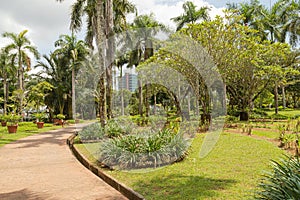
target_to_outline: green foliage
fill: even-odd
[[[106,141],[102,144],[99,151],[100,153],[99,160],[105,164],[111,167],[116,168],[114,167],[125,169],[137,168],[154,167],[161,166],[170,163],[174,162],[182,158],[187,152],[188,143],[180,133],[175,135],[172,131],[168,129],[164,129],[155,134],[145,136],[133,135],[123,136]]]
[[[79,135],[82,141],[89,140],[100,140],[110,138],[120,137],[120,136],[129,134],[131,133],[133,128],[129,122],[125,118],[121,118],[119,119],[115,119],[109,120],[105,127],[101,127],[100,123],[94,123],[85,127],[80,131],[79,130]]]
[[[256,119],[269,118],[267,113],[265,111],[258,109],[254,109],[250,116],[251,119]]]
[[[273,169],[272,171],[265,174],[264,178],[258,187],[258,191],[255,196],[255,199],[270,199],[274,200],[291,199],[299,199],[300,195],[300,165],[299,158],[286,158],[279,161],[272,161],[272,165]]]
[[[100,123],[94,123],[90,125],[85,127],[78,133],[81,140],[83,143],[86,140],[98,140],[103,139],[105,135],[105,131],[104,130],[101,126]]]
[[[34,116],[37,120],[38,119],[39,122],[44,121],[47,117],[45,113],[35,113]]]
[[[61,114],[57,114],[56,117],[58,119],[65,119],[65,115]]]
[[[229,115],[227,115],[225,119],[225,123],[233,123],[238,121],[239,120],[238,117]]]
[[[0,115],[0,121],[6,122],[8,118],[8,116],[6,115]]]
[[[272,119],[279,120],[286,120],[290,118],[284,115],[278,114],[274,114],[270,116]]]
[[[7,121],[9,125],[17,125],[20,121],[22,117],[20,115],[14,114],[8,114],[6,118]]]
[[[123,134],[129,134],[130,129],[125,130],[126,126],[126,123],[124,127],[121,126],[118,122],[119,121],[113,120],[109,120],[106,126],[105,127],[106,133],[108,137],[112,138],[120,136]]]

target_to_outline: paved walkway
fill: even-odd
[[[120,193],[93,174],[78,162],[66,144],[66,140],[72,133],[73,127],[48,132],[28,137],[7,145],[0,148],[0,199],[3,200],[47,200],[70,200],[74,199],[83,200],[93,200],[97,199],[116,200],[127,199]]]

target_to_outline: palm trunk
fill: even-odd
[[[7,74],[4,70],[3,79],[3,87],[4,99],[4,103],[3,101],[4,105],[4,110],[3,114],[6,115],[7,113],[7,107],[8,91],[8,87],[7,78]]]
[[[106,73],[107,86],[106,90],[107,110],[107,116],[109,120],[112,116],[112,69],[114,58],[114,41],[113,28],[114,24],[113,17],[113,0],[107,0],[105,8],[106,8],[105,12],[106,20],[106,31],[105,31],[107,42],[107,47],[106,56],[107,60]]]
[[[19,58],[18,63],[19,61],[18,65],[19,63],[18,76],[19,86],[19,90],[23,92],[24,88],[23,83],[23,71],[22,62],[21,53],[19,49],[19,56],[18,60]],[[23,95],[20,95],[19,104],[19,108],[18,112],[21,116],[22,113],[23,107]]]
[[[119,82],[121,85],[120,90],[121,88],[121,114],[123,117],[125,113],[124,112],[124,95],[123,91],[122,78],[122,65],[120,68],[120,81]]]
[[[76,110],[75,95],[75,70],[73,65],[72,70],[72,117],[75,121],[76,115]]]
[[[139,99],[139,114],[142,118],[143,114],[143,99],[142,88],[142,84],[141,80],[138,80],[138,85]]]
[[[105,62],[104,55],[105,55],[103,51],[106,49],[106,45],[104,41],[105,40],[104,27],[105,27],[103,3],[102,0],[97,0],[96,7],[96,18],[93,20],[97,20],[95,22],[96,27],[94,27],[96,31],[96,41],[98,50],[99,58],[99,64],[100,70],[99,68],[100,73],[99,84],[100,93],[99,104],[99,114],[101,126],[104,127],[106,122],[106,111],[105,107],[106,99],[105,78]]]

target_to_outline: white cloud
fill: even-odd
[[[137,6],[139,13],[137,14],[148,14],[152,12],[155,14],[156,19],[157,19],[161,22],[175,29],[176,25],[170,19],[174,17],[178,16],[183,13],[183,9],[182,6],[185,1],[183,0],[148,0],[144,1],[138,0],[133,0],[133,3]],[[213,18],[217,15],[222,15],[223,13],[222,12],[223,8],[217,8],[205,1],[201,0],[190,0],[199,8],[205,6],[211,7],[211,9],[209,13],[212,18]]]
[[[69,33],[68,26],[69,28],[69,21],[70,7],[75,0],[65,0],[64,2],[60,3],[55,0],[49,0],[45,1],[37,0],[8,0],[10,1],[1,2],[0,13],[0,34],[3,34],[5,32],[11,32],[18,33],[26,29],[28,30],[27,37],[31,40],[33,44],[37,46],[39,51],[43,54],[47,54],[54,46],[53,44],[55,40],[57,40],[60,34],[65,34]],[[8,41],[2,37],[0,37],[0,48],[6,45]]]
[[[54,43],[61,34],[68,34],[70,33],[69,29],[71,6],[76,0],[64,0],[61,4],[55,0],[7,0],[9,1],[0,0],[1,4],[0,11],[0,34],[7,32],[11,32],[18,33],[25,29],[29,30],[27,35],[35,46],[36,45],[41,54],[47,54],[54,49]],[[175,29],[175,24],[169,19],[179,15],[183,12],[182,8],[183,0],[131,0],[137,7],[140,14],[148,14],[153,12],[159,21]],[[201,0],[192,0],[198,7],[208,5],[208,3]],[[211,15],[213,16],[221,13],[221,9],[219,9],[212,7]],[[0,37],[0,48],[6,45],[8,41],[2,37]],[[84,31],[79,34],[81,39],[83,39]]]

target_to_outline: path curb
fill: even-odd
[[[78,133],[73,133],[67,140],[67,144],[72,152],[75,156],[83,165],[97,176],[103,180],[108,184],[114,188],[126,197],[131,200],[145,200],[145,198],[140,194],[136,192],[130,188],[121,183],[120,183],[115,179],[102,171],[101,168],[89,162],[84,155],[82,155],[74,145],[74,140]]]

